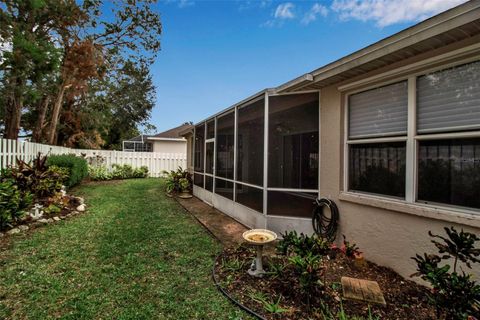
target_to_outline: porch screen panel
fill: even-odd
[[[263,186],[263,170],[264,148],[264,98],[244,107],[239,107],[237,114],[237,164],[236,168],[237,172],[237,180],[243,182],[259,186]]]
[[[317,193],[302,193],[298,192],[276,191],[268,191],[268,215],[276,215],[281,216],[296,217],[311,218],[313,212],[315,199],[318,197]]]
[[[213,120],[211,120],[207,122],[207,138],[205,139],[210,139],[215,137],[215,121]]]
[[[348,112],[349,122],[349,139],[354,139],[401,135],[407,134],[407,102],[408,98],[407,85],[407,81],[402,81],[394,84],[366,91],[349,96],[349,108]]]
[[[205,128],[204,124],[195,127],[194,159],[194,171],[200,172],[204,172],[204,145],[205,139],[204,141],[205,133]]]
[[[216,176],[217,176],[233,180],[234,176],[234,126],[235,116],[233,112],[228,114],[217,118],[217,136],[216,141],[217,145]]]
[[[417,125],[419,133],[430,133],[459,131],[480,129],[480,61],[425,75],[417,78],[417,117],[418,121]]]
[[[269,158],[268,187],[291,188],[314,189],[318,188],[319,128],[319,110],[318,93],[309,93],[307,94],[300,94],[273,96],[269,98]]]
[[[231,200],[233,200],[233,182],[217,178],[215,178],[215,193]]]
[[[202,188],[204,187],[204,175],[202,174],[194,173],[193,181],[194,185],[195,185]]]
[[[236,183],[236,202],[237,202],[243,205],[259,212],[263,212],[263,190],[261,189]]]

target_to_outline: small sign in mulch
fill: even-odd
[[[358,300],[386,305],[386,302],[378,284],[376,281],[372,281],[354,278],[346,277],[342,277],[341,282],[343,290],[343,296],[348,299]]]

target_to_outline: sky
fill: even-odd
[[[156,106],[152,113],[151,123],[157,127],[157,132],[165,131],[188,121],[198,122],[266,88],[274,87],[338,59],[441,12],[460,4],[466,0],[333,0],[313,1],[233,0],[217,1],[195,0],[162,0],[156,6],[161,15],[163,28],[161,39],[162,48],[151,70],[157,93]]]

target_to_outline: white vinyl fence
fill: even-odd
[[[133,152],[116,151],[106,150],[75,149],[57,146],[53,146],[30,142],[5,139],[0,139],[0,169],[3,169],[16,163],[16,159],[18,158],[28,162],[35,158],[40,151],[43,155],[66,154],[74,154],[78,156],[91,157],[101,156],[104,160],[104,164],[109,168],[114,164],[128,164],[134,167],[147,166],[149,170],[149,175],[153,177],[160,177],[163,170],[175,170],[179,167],[186,168],[187,164],[186,154],[180,153]]]

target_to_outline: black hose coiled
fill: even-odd
[[[322,238],[328,240],[331,242],[335,241],[338,226],[339,214],[338,208],[334,202],[325,198],[320,199],[315,199],[315,207],[313,211],[313,216],[312,220],[313,228],[316,234]],[[324,214],[324,207],[329,208],[331,213],[329,217]]]

